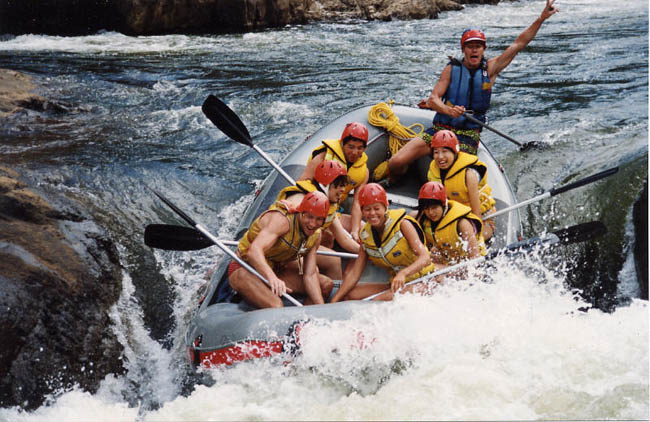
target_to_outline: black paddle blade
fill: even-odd
[[[215,245],[212,241],[208,239],[200,232],[193,228],[174,225],[153,224],[146,226],[144,235],[145,239],[145,244],[150,247],[165,250],[184,251],[199,250]]]
[[[206,117],[225,134],[232,139],[238,142],[246,145],[252,147],[253,143],[247,128],[234,111],[229,108],[226,104],[213,95],[209,95],[202,105],[202,110]]]
[[[541,147],[539,143],[536,141],[532,141],[524,144],[520,147],[520,151],[523,152],[528,151],[535,148],[539,148]]]
[[[561,244],[568,244],[587,241],[603,235],[607,233],[607,228],[601,221],[591,221],[593,222],[583,223],[553,232],[560,240]]]

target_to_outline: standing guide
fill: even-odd
[[[546,19],[559,11],[554,6],[555,0],[547,0],[542,13],[527,29],[523,31],[507,49],[497,57],[486,59],[484,53],[487,47],[486,38],[483,32],[477,29],[468,29],[461,35],[461,49],[464,56],[460,59],[450,58],[450,61],[443,70],[428,99],[418,105],[423,108],[430,108],[436,111],[432,128],[428,129],[422,136],[413,138],[394,155],[389,159],[387,173],[379,176],[383,178],[388,176],[391,183],[396,182],[399,176],[406,172],[409,164],[421,157],[431,154],[430,141],[435,132],[444,129],[453,131],[457,136],[461,144],[461,150],[471,154],[477,154],[480,138],[481,126],[466,119],[463,114],[470,113],[477,119],[485,123],[487,111],[489,107],[492,87],[498,75],[509,65],[516,55],[531,42]]]

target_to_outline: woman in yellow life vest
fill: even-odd
[[[323,140],[322,145],[314,149],[304,171],[298,180],[309,180],[314,178],[316,167],[325,160],[336,160],[345,166],[349,180],[348,184],[341,197],[340,203],[346,200],[350,192],[355,191],[350,213],[349,223],[342,219],[344,226],[352,235],[355,241],[359,244],[358,232],[361,225],[361,213],[358,198],[359,189],[368,182],[369,172],[366,164],[368,159],[365,153],[368,140],[368,129],[363,123],[353,122],[346,125],[340,138]]]
[[[421,187],[418,197],[418,208],[416,219],[423,229],[427,245],[430,249],[432,258],[435,264],[451,265],[456,264],[463,260],[477,258],[487,253],[482,235],[483,224],[481,219],[471,212],[471,208],[453,200],[448,200],[445,188],[440,182],[427,182]]]
[[[363,217],[366,222],[360,233],[362,247],[356,260],[346,269],[341,286],[332,299],[332,303],[342,300],[357,300],[388,289],[386,283],[358,283],[367,261],[388,271],[390,275],[390,290],[377,297],[377,300],[391,300],[396,292],[415,291],[422,292],[426,286],[422,283],[403,288],[406,282],[425,276],[435,270],[424,242],[424,235],[416,220],[407,214],[404,209],[389,210],[386,192],[379,184],[371,183],[362,187],[359,193],[359,199]]]
[[[487,167],[483,162],[479,161],[477,156],[460,151],[458,139],[452,131],[446,130],[440,130],[435,133],[431,140],[431,147],[433,151],[433,160],[430,165],[428,176],[428,180],[442,183],[446,190],[448,198],[470,207],[473,213],[483,219],[483,236],[486,241],[492,237],[495,227],[495,221],[484,218],[485,213],[494,211],[495,201],[491,195],[491,189],[487,182]]]

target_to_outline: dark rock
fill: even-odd
[[[481,3],[498,4],[497,0],[269,0],[0,0],[0,33],[17,34],[33,33],[63,35],[76,35],[91,34],[103,29],[113,30],[132,35],[179,33],[224,33],[250,31],[293,24],[303,24],[313,21],[349,19],[381,20],[434,18],[442,11],[463,9],[462,3]]]
[[[648,184],[647,180],[639,197],[635,202],[633,206],[633,222],[635,233],[635,242],[633,247],[637,277],[639,281],[640,289],[640,295],[641,299],[648,300]]]
[[[0,167],[0,339],[0,406],[20,406],[30,410],[42,404],[46,395],[77,385],[93,393],[107,374],[123,372],[122,347],[111,329],[111,322],[108,311],[119,297],[121,290],[121,272],[116,248],[101,228],[95,224],[75,200],[54,192],[35,192],[12,170]]]

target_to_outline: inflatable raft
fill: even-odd
[[[226,270],[230,260],[226,258],[214,272],[203,297],[192,318],[185,337],[188,357],[192,364],[207,367],[218,365],[228,365],[244,360],[265,357],[294,350],[296,343],[296,334],[303,321],[318,319],[343,320],[369,306],[381,306],[380,303],[369,301],[349,301],[340,303],[298,307],[285,300],[285,307],[278,309],[254,309],[243,301],[224,301],[222,291],[227,287]],[[367,151],[369,172],[387,158],[389,147],[389,135],[383,127],[376,127],[369,123],[368,114],[373,106],[364,106],[351,111],[330,122],[309,137],[279,164],[286,173],[295,179],[301,175],[310,154],[325,139],[338,139],[346,124],[353,121],[365,123],[369,130],[369,139]],[[405,178],[405,183],[387,189],[392,208],[414,209],[417,205],[417,192],[425,180],[431,158],[425,157],[412,164]],[[516,204],[516,198],[503,170],[486,147],[481,143],[478,157],[488,166],[488,182],[492,188],[497,210]],[[290,183],[274,170],[264,182],[260,192],[243,217],[237,232],[237,238],[242,236],[256,217],[274,202],[280,190]],[[501,215],[496,218],[496,233],[492,240],[490,248],[498,249],[517,241],[521,234],[521,224],[518,210]],[[426,128],[431,126],[434,111],[395,105],[391,109],[401,125],[407,127],[419,123]],[[369,263],[359,282],[387,280],[387,273]]]

